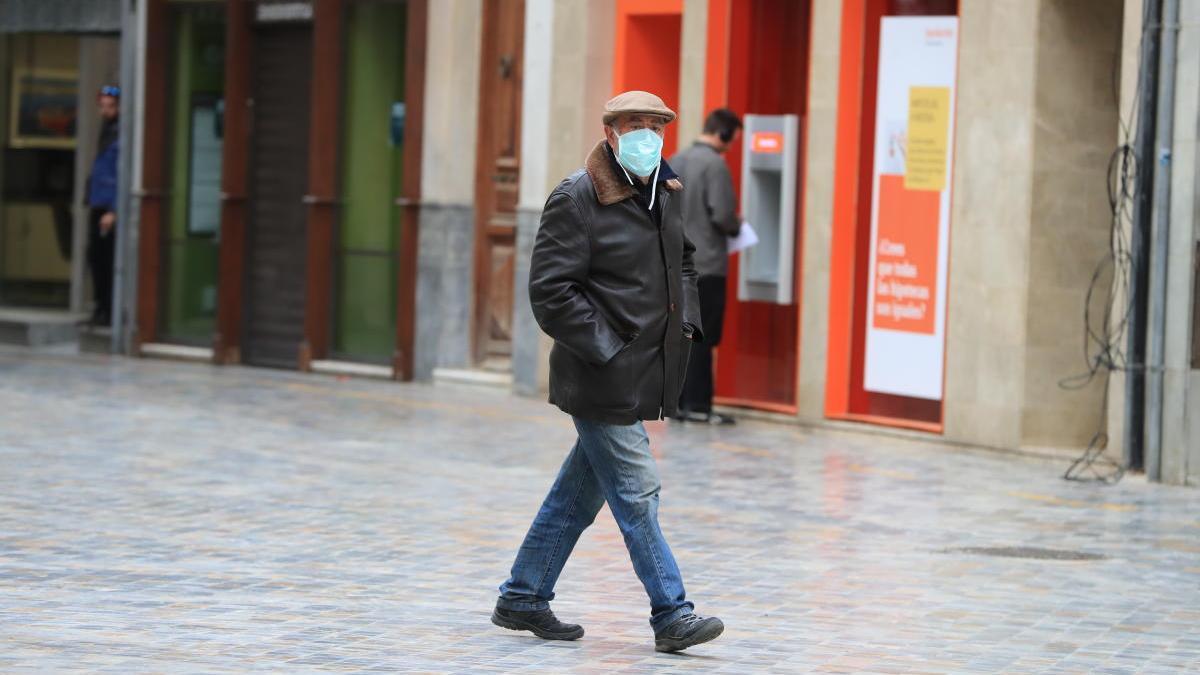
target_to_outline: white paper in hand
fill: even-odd
[[[743,221],[740,226],[739,231],[737,236],[727,240],[728,254],[733,254],[753,246],[758,243],[759,240],[754,229],[747,221]]]

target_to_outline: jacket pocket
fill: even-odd
[[[604,365],[587,364],[581,373],[580,381],[576,383],[582,399],[588,407],[602,410],[619,411],[628,411],[637,407],[634,341],[628,340],[629,336],[622,334],[626,341],[625,346]]]

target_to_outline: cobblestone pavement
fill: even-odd
[[[725,619],[726,635],[683,656],[654,653],[646,602],[607,509],[586,534],[564,573],[555,610],[588,630],[578,643],[547,642],[496,628],[487,621],[496,593],[526,527],[574,437],[568,419],[542,402],[479,389],[408,385],[242,368],[0,350],[0,671],[212,672],[350,670],[453,672],[1176,672],[1200,665],[1200,490],[1150,485],[1135,477],[1109,488],[1063,482],[1060,463],[756,422],[725,429],[650,425],[663,479],[662,523],[699,610]],[[1105,557],[1079,561],[994,557],[963,547],[1032,546]]]

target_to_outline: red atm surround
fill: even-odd
[[[866,391],[863,386],[870,231],[873,150],[880,20],[887,15],[957,15],[958,0],[844,0],[843,5],[839,71],[838,120],[836,143],[825,411],[826,417],[941,433],[943,429],[943,402]]]
[[[805,121],[807,117],[810,4],[805,0],[709,0],[705,94],[705,111],[725,106],[740,114],[795,114],[800,116],[800,148],[797,158],[795,261],[801,261],[802,220],[804,208],[803,171],[807,147]],[[717,351],[716,402],[794,415],[798,411],[798,381],[800,265],[795,265],[793,305],[737,301],[738,264],[736,255],[730,266],[727,281],[727,305],[722,342]],[[726,156],[737,190],[741,190],[741,141],[730,148]]]

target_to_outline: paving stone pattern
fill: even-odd
[[[469,387],[439,387],[101,356],[56,356],[9,348],[0,350],[0,672],[287,672],[336,671],[612,673],[689,672],[1073,673],[1177,672],[1200,669],[1200,490],[1153,485],[1133,476],[1113,488],[1063,482],[1059,463],[856,434],[761,423],[718,429],[655,423],[650,430],[664,483],[661,520],[699,610],[725,619],[726,635],[683,656],[654,653],[645,598],[607,509],[584,536],[561,581],[554,610],[588,630],[578,643],[547,642],[491,626],[488,615],[525,529],[574,437],[568,419],[542,402]],[[1034,547],[1104,556],[1096,561],[983,556],[984,547]]]

